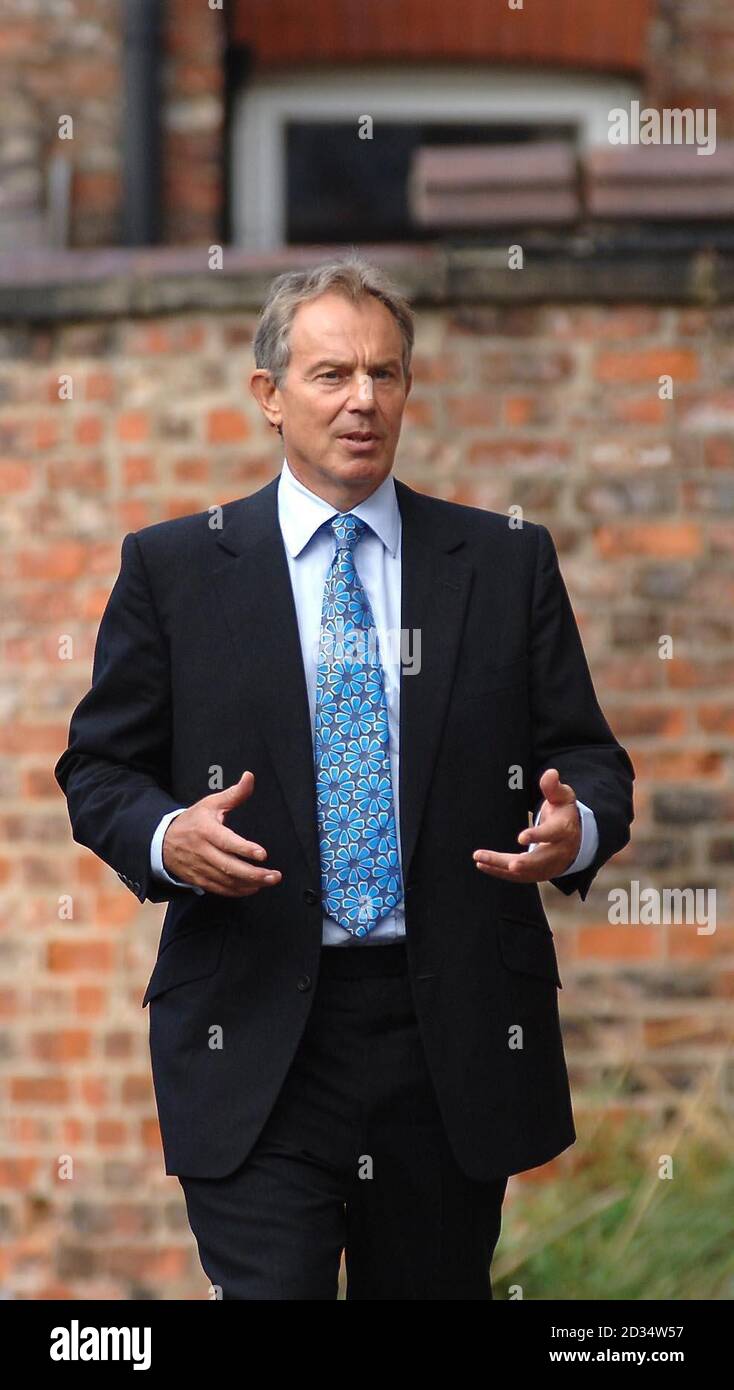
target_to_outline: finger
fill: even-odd
[[[235,898],[250,896],[260,891],[257,887],[238,886],[233,879],[223,875],[208,875],[199,875],[195,885],[207,892],[223,896]]]
[[[529,855],[509,856],[506,866],[481,862],[477,862],[477,868],[480,873],[509,882],[528,882],[539,881],[546,876],[543,872],[536,872],[534,868],[534,862],[537,857],[535,853]],[[527,869],[523,862],[526,858],[533,867],[533,872]]]
[[[215,870],[202,870],[197,876],[195,881],[197,886],[208,892],[212,892],[231,898],[242,898],[252,896],[274,885],[266,883],[249,885],[240,882],[232,876]]]
[[[474,852],[473,858],[478,869],[500,875],[508,874],[513,877],[516,871],[515,862],[528,856],[524,854],[503,852],[487,850],[479,850]]]
[[[566,804],[576,799],[573,789],[569,784],[562,783],[557,769],[551,768],[546,770],[540,778],[539,785],[541,791],[546,800],[555,805]]]
[[[254,774],[250,771],[244,771],[237,782],[219,792],[213,793],[201,799],[213,808],[226,812],[249,798],[254,790]]]
[[[577,827],[575,821],[570,821],[564,816],[550,816],[536,827],[528,828],[520,832],[518,836],[518,842],[525,845],[546,843],[555,844],[565,840],[575,833]]]
[[[223,852],[247,858],[262,859],[267,858],[267,852],[264,847],[257,842],[251,841],[239,835],[224,825],[214,822],[209,833],[209,838],[208,842]]]
[[[238,856],[224,853],[212,845],[209,844],[204,862],[205,869],[213,868],[228,876],[232,881],[249,885],[270,885],[280,881],[281,875],[279,871],[270,867],[262,868],[251,865]]]
[[[509,882],[539,882],[545,880],[557,872],[558,852],[553,848],[540,847],[532,853],[510,854],[502,854],[498,852],[484,851],[481,860],[475,860],[479,871]]]
[[[473,858],[475,862],[494,867],[506,867],[509,859],[514,856],[506,853],[482,849],[478,849],[473,852]]]

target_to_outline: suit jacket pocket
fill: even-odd
[[[542,978],[554,982],[558,988],[562,988],[554,945],[553,935],[549,927],[527,918],[504,915],[499,919],[498,943],[503,963],[509,970]]]
[[[228,923],[222,921],[198,926],[171,940],[159,955],[148,984],[141,1007],[145,1007],[151,999],[178,985],[209,976],[215,972],[219,964]]]

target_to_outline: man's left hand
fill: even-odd
[[[572,786],[561,782],[557,769],[549,768],[542,775],[538,784],[544,797],[538,825],[521,831],[517,841],[525,846],[534,843],[539,847],[532,852],[510,853],[479,849],[474,851],[473,857],[479,871],[512,882],[537,882],[549,880],[563,873],[573,863],[579,852],[581,844],[581,818]]]

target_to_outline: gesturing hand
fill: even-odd
[[[249,896],[280,881],[280,871],[255,866],[247,860],[264,860],[268,854],[262,846],[238,835],[223,824],[226,814],[253,794],[255,779],[251,772],[245,770],[238,782],[220,792],[205,796],[169,822],[163,841],[162,852],[164,868],[171,876],[216,894],[228,897]]]
[[[552,879],[565,871],[577,857],[581,843],[581,820],[574,792],[570,785],[561,783],[557,769],[550,768],[541,775],[539,786],[544,797],[538,825],[519,832],[518,841],[524,845],[535,844],[539,847],[532,852],[510,853],[478,849],[473,852],[474,861],[481,872],[512,882],[538,882]]]

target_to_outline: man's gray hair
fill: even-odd
[[[337,292],[356,302],[368,295],[377,299],[392,313],[399,326],[402,338],[402,361],[404,377],[409,373],[414,341],[414,323],[412,311],[407,300],[384,272],[353,251],[343,258],[321,264],[311,269],[287,272],[277,276],[270,286],[254,339],[255,367],[269,371],[276,386],[280,386],[288,366],[290,354],[290,331],[295,313],[300,304],[330,292]]]

